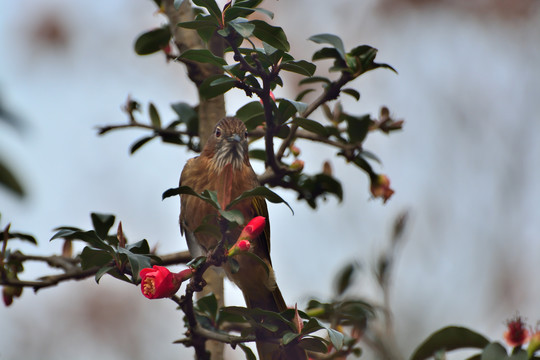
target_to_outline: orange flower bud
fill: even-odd
[[[296,171],[302,171],[304,167],[304,161],[297,159],[290,165],[290,169]]]
[[[380,174],[375,176],[371,180],[371,185],[370,189],[372,194],[375,198],[379,197],[382,198],[384,203],[393,195],[394,191],[390,187],[390,182],[389,178],[385,175]]]
[[[525,328],[525,324],[520,316],[516,316],[516,317],[512,319],[507,322],[507,330],[504,334],[504,338],[508,345],[513,347],[520,346],[527,342],[530,337],[529,331]]]

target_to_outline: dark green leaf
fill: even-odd
[[[222,14],[215,0],[192,0],[194,4],[201,7],[206,8],[211,15],[218,21],[221,21],[222,17]]]
[[[371,119],[370,115],[365,115],[360,117],[350,116],[348,115],[346,118],[348,124],[347,131],[351,143],[359,143],[363,142],[368,132],[370,127],[374,123]]]
[[[290,61],[282,63],[280,67],[283,71],[284,70],[300,74],[305,76],[309,76],[309,77],[313,75],[316,69],[316,65],[310,62],[303,60],[299,60],[301,61]]]
[[[168,26],[152,30],[141,35],[137,39],[134,46],[135,52],[139,55],[146,55],[151,54],[157,52],[166,47],[169,43],[171,36],[171,34]]]
[[[95,275],[95,279],[96,283],[99,283],[100,280],[103,276],[111,271],[116,269],[116,267],[112,266],[104,266],[97,270],[96,274]]]
[[[236,223],[242,226],[245,222],[244,216],[240,210],[219,210],[220,215],[224,218],[230,222],[232,222]]]
[[[148,244],[147,240],[144,239],[132,244],[127,244],[126,249],[136,254],[143,254],[148,255],[150,252],[150,248]]]
[[[224,93],[234,87],[235,81],[234,79],[226,75],[219,74],[210,76],[203,81],[199,88],[199,93],[203,98],[208,99],[215,97]]]
[[[207,63],[215,65],[219,67],[227,65],[227,62],[222,58],[214,55],[213,53],[206,49],[188,49],[182,53],[179,57],[180,59],[184,59],[193,61],[201,63]]]
[[[483,351],[480,359],[483,360],[506,360],[510,359],[505,349],[500,343],[496,342],[495,343],[491,343],[485,347]]]
[[[343,62],[343,61],[339,52],[334,48],[322,48],[314,53],[312,57],[312,61],[322,60],[325,59],[334,59]]]
[[[323,82],[326,84],[330,84],[331,82],[328,78],[317,76],[313,76],[308,78],[303,79],[300,81],[299,82],[300,85],[309,84],[317,82]]]
[[[115,221],[115,215],[109,214],[91,213],[91,218],[94,229],[96,233],[100,238],[105,239],[108,235],[109,231],[113,225]]]
[[[211,319],[215,321],[217,317],[218,311],[218,303],[216,298],[214,294],[212,293],[209,294],[198,299],[196,305],[198,310],[209,316]]]
[[[98,236],[95,231],[75,231],[66,229],[62,229],[57,232],[50,240],[59,239],[57,238],[68,239],[76,239],[81,240],[87,243],[91,246],[95,248],[104,250],[110,253],[114,253],[114,249]]]
[[[327,132],[325,127],[318,122],[313,120],[302,118],[296,118],[291,122],[306,130],[314,133],[323,137],[327,137],[328,136],[328,132]]]
[[[349,88],[345,88],[347,89],[342,89],[341,92],[349,95],[356,99],[358,101],[360,98],[360,94],[357,90]]]
[[[217,199],[217,195],[215,191],[204,190],[201,194],[196,193],[193,189],[188,186],[180,186],[179,188],[175,189],[177,194],[180,195],[184,194],[189,195],[195,196],[211,205],[215,208],[219,210],[221,207]],[[171,189],[171,193],[174,191]],[[168,189],[166,193],[169,191]],[[169,195],[167,196],[173,196]]]
[[[247,346],[241,343],[237,345],[244,351],[244,352],[246,356],[246,360],[257,360],[255,355],[251,349]]]
[[[180,195],[179,190],[179,188],[169,188],[171,189],[167,189],[162,195],[162,200],[169,197],[176,196]]]
[[[245,192],[241,195],[233,200],[231,202],[227,207],[227,209],[232,208],[236,204],[242,200],[251,197],[258,196],[263,197],[269,201],[273,203],[283,203],[288,206],[292,213],[294,214],[294,212],[288,203],[281,197],[271,190],[263,186],[260,186]]]
[[[156,137],[154,136],[147,136],[140,139],[131,145],[130,150],[130,154],[133,154],[144,145]]]
[[[139,254],[132,252],[125,248],[118,248],[118,253],[126,255],[132,270],[132,278],[134,283],[137,283],[139,276],[140,271],[144,268],[151,268],[151,257],[147,254]]]
[[[353,278],[354,273],[356,268],[354,264],[350,263],[345,266],[340,272],[337,277],[336,286],[336,291],[338,295],[342,295],[349,287]]]
[[[12,192],[21,197],[25,195],[25,192],[20,182],[8,167],[6,167],[0,160],[0,185],[2,185]]]
[[[266,161],[266,151],[262,149],[251,149],[253,150],[249,150],[249,155],[250,159],[254,159],[264,161]]]
[[[287,52],[290,50],[290,46],[286,36],[282,28],[272,26],[265,22],[260,20],[253,20],[249,22],[256,26],[253,32],[254,36],[279,50]]]
[[[108,264],[113,260],[113,256],[111,253],[98,249],[93,248],[86,246],[83,250],[80,255],[81,261],[81,266],[83,270],[85,270],[94,267],[102,267]]]
[[[290,332],[286,332],[282,337],[282,341],[285,346],[296,339],[301,335],[296,333]]]
[[[321,353],[327,353],[328,349],[323,339],[315,337],[308,337],[301,339],[299,342],[299,346],[308,351],[311,351]]]
[[[236,19],[230,22],[229,23],[230,26],[234,28],[234,29],[238,34],[244,38],[247,38],[253,35],[253,31],[255,30],[255,25],[252,24],[247,21],[247,19]]]
[[[206,256],[198,256],[187,263],[186,266],[190,267],[194,269],[197,269],[205,263],[207,258]]]
[[[316,90],[312,89],[305,89],[296,96],[295,101],[302,101],[305,96],[306,95]]]
[[[437,331],[431,335],[421,344],[420,344],[411,357],[410,360],[421,360],[429,358],[437,351],[441,349],[445,349],[448,351],[465,348],[483,348],[489,344],[489,340],[483,336],[467,328],[455,326],[449,326]],[[492,360],[497,358],[485,358]]]
[[[37,245],[37,242],[34,236],[28,234],[17,232],[9,232],[8,234],[8,238],[11,239],[18,239],[26,241],[31,243]],[[0,235],[0,242],[4,240],[2,235],[1,237]]]
[[[155,106],[152,102],[150,102],[149,107],[149,115],[151,120],[152,126],[159,129],[160,127],[161,129],[161,121],[160,116]]]
[[[327,44],[331,45],[337,50],[340,55],[342,59],[345,59],[345,50],[343,42],[338,36],[331,34],[318,34],[320,35],[315,35],[310,37],[309,40],[310,40],[316,43],[323,44]]]

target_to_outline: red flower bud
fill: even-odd
[[[371,185],[370,189],[372,194],[375,198],[379,197],[382,198],[384,203],[393,195],[394,191],[390,187],[390,182],[389,178],[385,175],[378,174],[371,178]]]
[[[250,221],[244,228],[238,239],[241,240],[252,240],[258,236],[264,230],[266,223],[265,217],[261,216],[257,216]]]
[[[150,299],[164,298],[173,296],[178,290],[182,281],[190,277],[192,273],[192,269],[188,269],[176,274],[170,272],[166,267],[154,265],[152,269],[148,268],[145,268],[140,271],[141,283],[141,290],[144,296]]]
[[[504,338],[508,345],[513,347],[520,346],[527,342],[530,338],[529,331],[525,328],[525,324],[520,316],[516,316],[516,317],[512,319],[507,322],[507,330],[504,334]]]
[[[251,245],[249,241],[247,240],[241,240],[236,243],[238,244],[236,244],[241,251],[247,251],[249,250]]]
[[[304,161],[297,159],[296,160],[295,159],[291,165],[290,164],[290,169],[294,171],[299,171],[303,170],[304,166]]]

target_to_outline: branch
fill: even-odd
[[[350,73],[346,72],[342,72],[341,76],[338,80],[331,83],[319,97],[310,104],[309,104],[307,109],[301,114],[301,117],[306,118],[320,106],[327,102],[335,99],[339,96],[341,89],[345,84],[354,79]],[[277,159],[281,160],[286,150],[290,145],[295,137],[298,129],[297,125],[293,124],[291,127],[290,132],[286,139],[284,139],[276,155]]]
[[[36,292],[41,289],[57,285],[62,282],[73,280],[82,280],[95,275],[101,267],[94,267],[84,270],[78,266],[79,259],[73,258],[68,258],[56,255],[48,256],[25,255],[21,253],[14,253],[9,255],[18,261],[39,261],[47,263],[50,266],[56,268],[62,268],[65,272],[61,274],[44,276],[35,281],[27,280],[21,280],[14,278],[4,278],[0,279],[0,284],[21,287],[32,287]],[[166,265],[171,265],[185,263],[191,260],[191,256],[188,251],[184,251],[171,254],[163,255],[161,264]]]

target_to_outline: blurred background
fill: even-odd
[[[353,83],[362,96],[359,102],[344,100],[345,109],[354,114],[378,114],[381,105],[387,105],[396,118],[406,119],[404,131],[389,136],[372,134],[365,146],[384,161],[376,170],[388,175],[396,192],[387,204],[369,198],[369,183],[364,173],[336,158],[331,149],[299,142],[307,172],[318,171],[326,159],[332,162],[335,176],[343,181],[344,202],[330,198],[315,211],[297,201],[291,192],[277,190],[295,209],[294,217],[284,205],[270,206],[273,260],[279,284],[288,303],[303,307],[310,296],[326,300],[332,295],[334,275],[347,261],[356,260],[362,264],[363,273],[352,293],[379,303],[382,298],[371,273],[378,258],[389,246],[392,223],[401,212],[409,210],[409,222],[394,265],[390,298],[398,347],[405,357],[432,331],[450,324],[469,326],[495,340],[502,340],[506,320],[519,312],[533,326],[540,318],[540,237],[540,124],[538,101],[540,97],[540,13],[538,0],[459,1],[391,0],[282,1],[266,0],[262,6],[275,12],[275,23],[286,30],[294,57],[308,59],[319,46],[305,39],[322,31],[342,36],[347,48],[366,43],[379,49],[377,61],[392,64],[400,75],[384,70],[371,71]],[[45,0],[0,1],[0,104],[21,119],[17,128],[0,121],[0,157],[20,177],[28,195],[22,200],[0,188],[1,227],[11,222],[11,230],[32,233],[40,242],[39,247],[14,242],[10,245],[32,254],[58,254],[62,242],[48,242],[55,226],[68,225],[91,228],[90,212],[115,213],[131,242],[145,238],[163,254],[187,249],[177,227],[178,199],[161,200],[162,191],[176,186],[185,160],[194,155],[182,148],[154,141],[130,157],[128,147],[145,132],[132,130],[97,136],[97,126],[127,121],[121,107],[128,95],[146,105],[150,100],[156,104],[165,122],[175,118],[169,104],[180,101],[196,104],[196,91],[179,63],[167,63],[161,54],[139,58],[132,49],[136,35],[165,23],[150,0],[120,0],[104,2]],[[182,315],[169,300],[145,300],[138,288],[105,276],[98,286],[93,279],[67,283],[35,293],[27,288],[10,308],[0,307],[0,359],[167,359],[190,358],[191,351],[171,342],[183,336]],[[249,100],[233,90],[226,98],[229,115]],[[39,264],[29,264],[24,275],[29,280],[50,271]],[[243,304],[240,292],[227,283],[227,304]],[[275,95],[294,97],[296,79],[291,79],[288,87]]]

